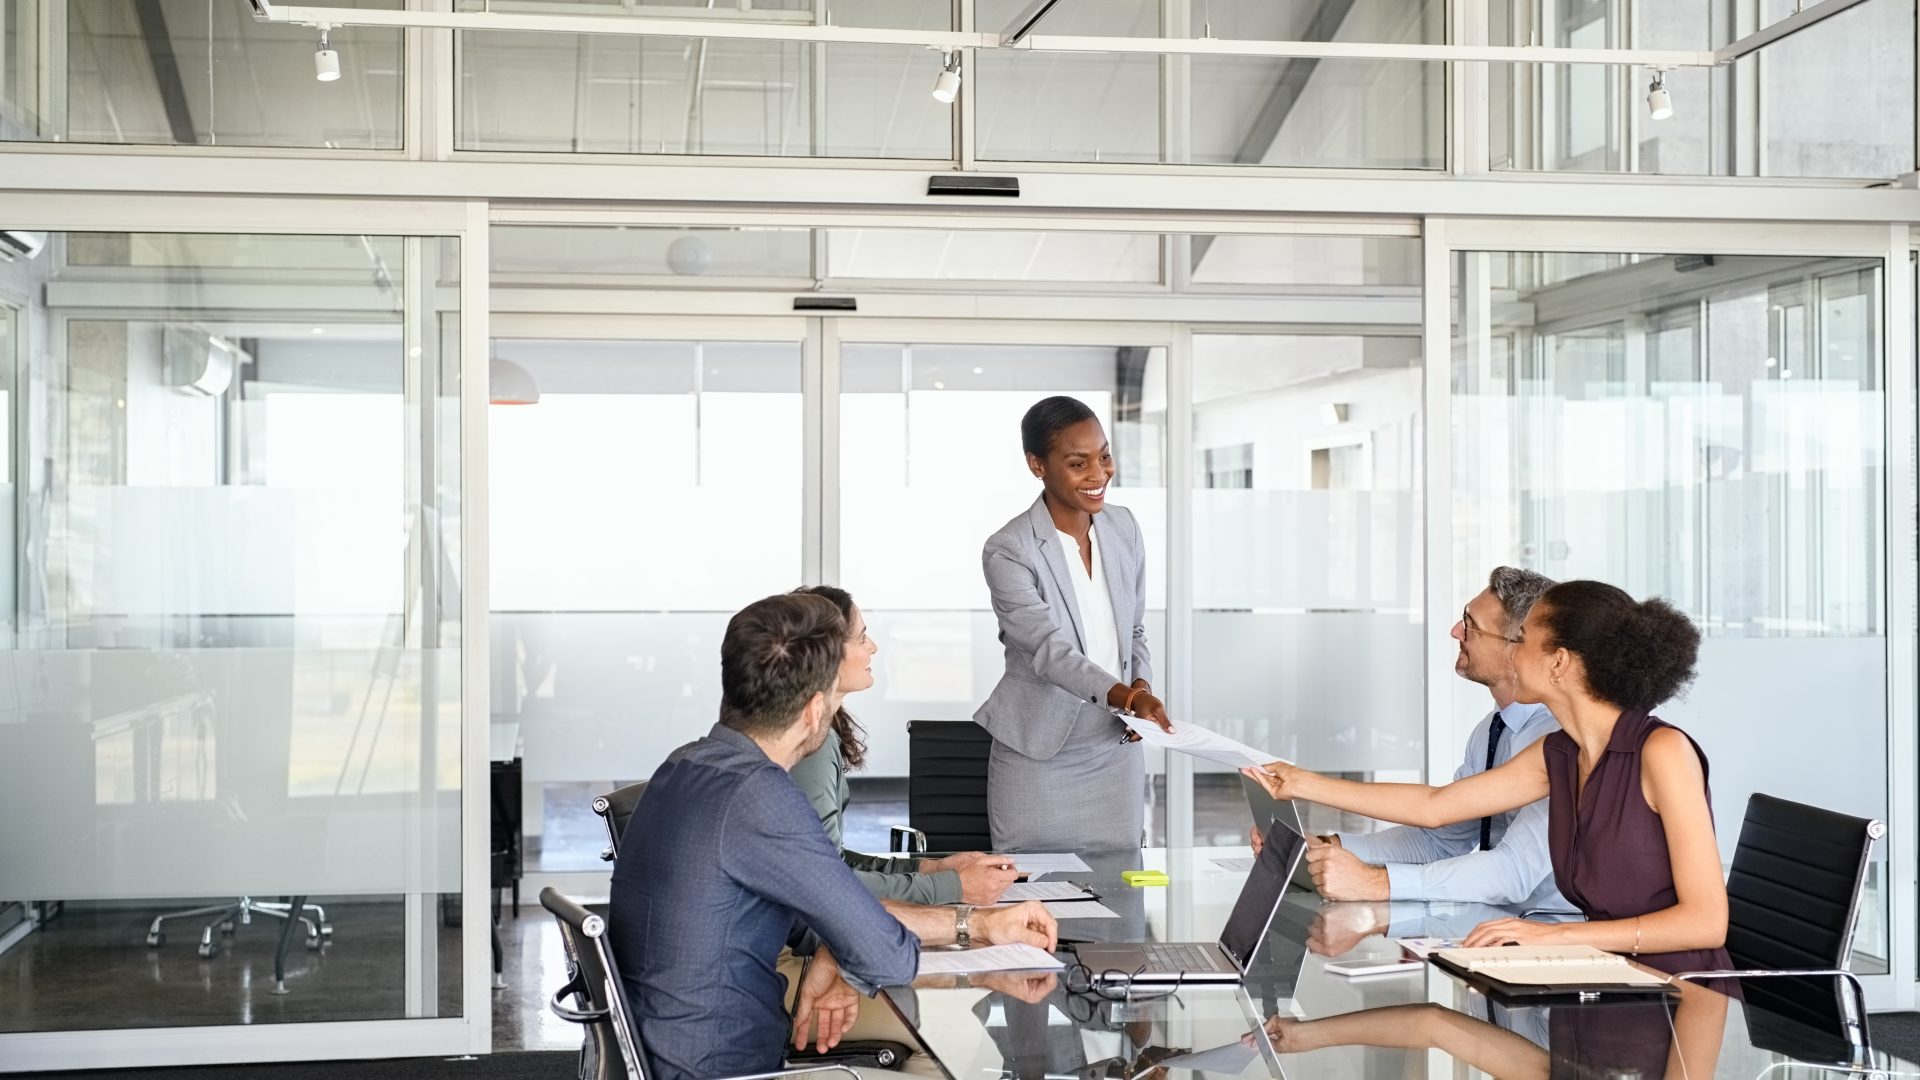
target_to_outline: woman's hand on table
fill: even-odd
[[[1510,945],[1539,945],[1555,943],[1564,935],[1566,924],[1546,923],[1513,918],[1503,918],[1479,924],[1462,942],[1463,947],[1474,948]]]

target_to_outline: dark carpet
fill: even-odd
[[[1891,1054],[1908,1062],[1920,1062],[1920,1012],[1873,1013],[1868,1026],[1874,1050]]]
[[[48,1077],[52,1080],[258,1080],[265,1075],[277,1080],[569,1080],[576,1074],[578,1051],[562,1052],[513,1052],[462,1058],[422,1058],[290,1063],[269,1065],[249,1064],[171,1068],[144,1068],[102,1071],[46,1072],[20,1075]]]

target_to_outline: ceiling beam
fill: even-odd
[[[1008,24],[999,37],[999,45],[1004,46],[1013,46],[1031,34],[1038,22],[1059,3],[1059,0],[1031,0],[1027,7]]]
[[[1866,0],[1822,0],[1811,7],[1799,10],[1781,20],[1747,35],[1715,51],[1719,63],[1726,64],[1759,50],[1775,42],[1858,5]]]
[[[1234,164],[1261,164],[1277,140],[1288,118],[1298,104],[1320,60],[1311,58],[1295,58],[1283,61],[1271,90],[1232,159]],[[1331,41],[1353,6],[1355,0],[1321,0],[1302,36],[1313,41]],[[1214,234],[1195,235],[1191,241],[1190,270],[1197,270],[1213,244]]]
[[[225,199],[261,192],[300,196],[364,198],[373,191],[388,199],[552,201],[562,191],[575,206],[589,201],[631,206],[686,204],[714,210],[780,207],[788,214],[889,206],[909,213],[1013,221],[1025,218],[1044,230],[1046,217],[1063,214],[1207,214],[1293,220],[1327,214],[1388,216],[1401,220],[1430,214],[1481,219],[1564,218],[1684,221],[1920,223],[1920,190],[1847,181],[1770,178],[1704,181],[1672,178],[1507,174],[1465,179],[1440,172],[1299,170],[1299,174],[1225,167],[1200,173],[1153,169],[1129,171],[1023,165],[1007,169],[1021,180],[1019,206],[983,208],[977,198],[927,195],[929,163],[913,162],[884,167],[829,163],[799,165],[605,162],[586,166],[529,154],[510,160],[409,161],[385,158],[218,156],[217,165],[204,149],[161,153],[104,153],[30,144],[0,145],[0,191],[216,194]],[[75,207],[92,216],[124,210],[124,199]],[[1525,248],[1524,228],[1503,246]],[[370,223],[350,232],[382,232]],[[1236,231],[1210,223],[1202,231]],[[315,221],[332,219],[309,210]]]
[[[133,6],[139,22],[142,36],[174,143],[180,145],[195,145],[198,141],[198,135],[187,99],[176,53],[165,15],[159,0],[135,0]]]

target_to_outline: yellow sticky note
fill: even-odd
[[[1168,885],[1170,880],[1165,871],[1145,869],[1127,871],[1123,872],[1121,876],[1126,883],[1134,887],[1149,886],[1161,886]]]

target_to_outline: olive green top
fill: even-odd
[[[930,874],[917,872],[918,858],[875,856],[841,849],[842,857],[863,884],[876,897],[923,904],[947,904],[961,902],[960,874],[950,870]],[[838,846],[842,845],[844,811],[851,797],[839,734],[831,731],[822,747],[789,770],[794,782],[813,805],[829,838]]]

